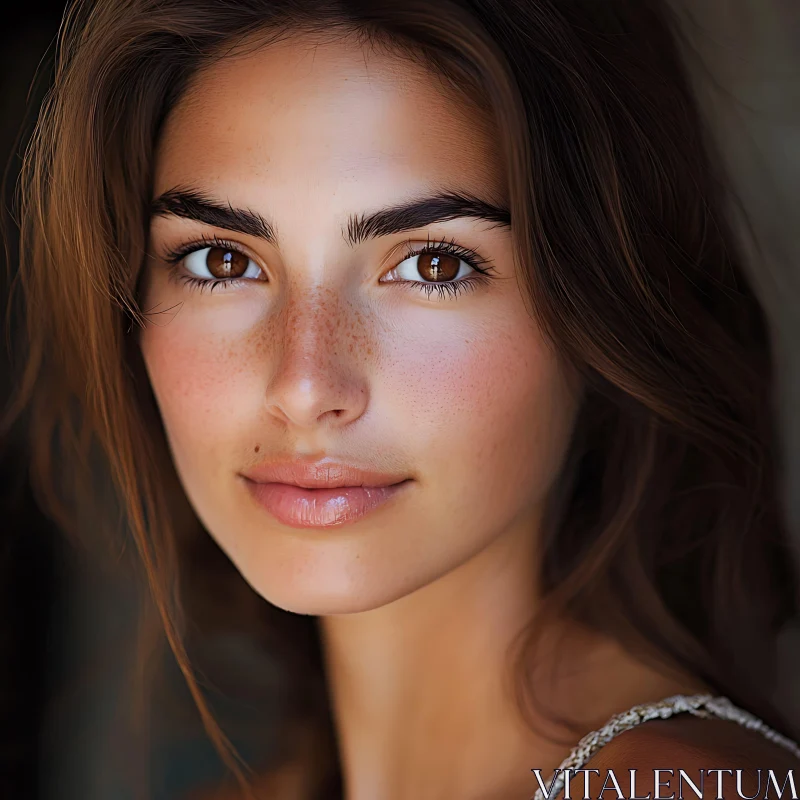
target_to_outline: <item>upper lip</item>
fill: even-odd
[[[277,461],[252,467],[240,473],[246,478],[257,483],[278,483],[291,484],[303,488],[335,488],[355,486],[362,487],[386,487],[406,480],[407,476],[359,468],[353,465],[329,459],[309,463],[297,460],[285,461]]]

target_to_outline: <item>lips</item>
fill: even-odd
[[[307,463],[298,460],[263,465],[246,470],[242,475],[251,497],[281,523],[295,528],[326,527],[338,526],[360,519],[404,492],[405,488],[413,482],[407,475],[380,472],[330,460]]]
[[[242,473],[244,477],[256,483],[282,483],[310,489],[352,487],[356,486],[377,488],[390,486],[399,483],[408,478],[407,474],[379,472],[374,470],[360,468],[351,464],[330,460],[325,460],[304,463],[298,460],[275,462],[250,468]]]

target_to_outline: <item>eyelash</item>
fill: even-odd
[[[476,251],[462,247],[451,240],[433,242],[428,238],[427,243],[420,247],[411,247],[411,240],[403,243],[406,248],[406,254],[396,266],[409,258],[423,254],[442,253],[458,258],[474,270],[474,274],[456,281],[444,282],[429,282],[402,280],[391,281],[406,288],[415,287],[426,293],[428,298],[436,291],[442,299],[446,294],[455,299],[462,291],[477,289],[479,284],[483,284],[492,279],[490,273],[496,271],[491,262]],[[218,247],[237,252],[245,257],[250,258],[239,246],[228,240],[214,236],[200,239],[166,251],[162,257],[169,264],[172,278],[201,291],[212,291],[218,286],[229,288],[249,279],[236,278],[220,279],[206,279],[182,273],[180,267],[184,258],[194,252],[211,247]]]

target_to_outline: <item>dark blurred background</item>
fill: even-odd
[[[38,510],[24,474],[25,447],[18,429],[0,447],[0,695],[0,799],[5,800],[117,800],[128,800],[131,777],[113,756],[125,736],[125,718],[120,709],[127,695],[123,675],[131,651],[138,602],[134,586],[99,568],[64,540]],[[787,492],[793,530],[800,530],[800,414],[800,302],[800,5],[792,0],[697,0],[689,4],[696,20],[687,29],[704,64],[725,91],[713,87],[697,69],[698,92],[759,236],[760,258],[745,240],[754,264],[753,279],[774,322],[782,400],[782,420],[790,469]],[[5,9],[0,34],[0,158],[9,171],[7,189],[14,189],[22,149],[49,81],[53,41],[66,3],[31,0]],[[153,800],[170,800],[222,774],[219,762],[190,712],[188,728],[155,751],[150,789]],[[785,679],[774,690],[800,721],[800,653],[797,631],[788,631],[785,641]],[[233,638],[224,645],[245,664],[263,671],[269,659],[248,649],[248,642]],[[6,349],[0,347],[0,407],[11,389]],[[3,280],[0,299],[4,313],[7,287]],[[176,679],[175,695],[188,705]],[[3,200],[10,207],[10,191]]]
[[[39,741],[43,716],[50,700],[49,667],[53,660],[53,614],[61,588],[59,571],[54,567],[58,545],[55,529],[37,512],[21,467],[24,451],[21,438],[17,434],[0,449],[0,609],[2,616],[0,631],[0,798],[35,798],[41,796]],[[33,76],[58,27],[65,4],[34,2],[7,8],[0,31],[0,156],[5,167],[14,151],[21,124],[29,103],[28,95]],[[0,351],[0,390],[4,402],[10,389],[7,353],[3,347]],[[43,88],[30,98],[31,107],[35,107],[41,99]],[[4,318],[7,287],[4,279],[1,298]],[[19,169],[16,160],[8,165],[14,174]]]

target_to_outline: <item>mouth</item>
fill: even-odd
[[[325,528],[339,526],[359,520],[405,492],[412,479],[405,479],[384,486],[349,485],[313,487],[281,482],[257,482],[243,475],[248,490],[255,501],[281,523],[296,528]]]
[[[311,462],[301,458],[293,458],[288,460],[268,462],[248,469],[242,473],[243,477],[260,484],[280,483],[294,486],[304,489],[329,489],[358,487],[367,488],[382,488],[392,486],[408,478],[407,473],[395,472],[380,472],[372,469],[362,468],[352,464],[327,458]]]

